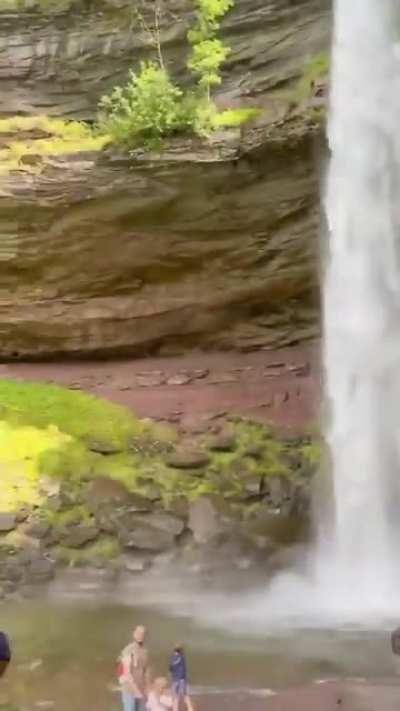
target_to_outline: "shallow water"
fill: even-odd
[[[317,680],[338,677],[369,677],[388,676],[393,672],[388,633],[383,631],[331,630],[299,630],[262,636],[250,636],[236,630],[220,632],[185,617],[175,617],[145,608],[137,608],[113,604],[97,605],[92,602],[72,602],[26,601],[21,603],[9,602],[1,605],[1,627],[8,630],[12,638],[15,656],[13,665],[1,686],[0,701],[8,697],[28,711],[41,708],[54,708],[58,711],[80,711],[84,709],[108,711],[119,708],[114,676],[115,662],[118,653],[129,637],[129,631],[133,624],[141,621],[148,626],[152,661],[156,672],[165,673],[166,660],[172,644],[182,640],[187,650],[191,680],[195,692],[245,688],[255,690],[275,689]]]

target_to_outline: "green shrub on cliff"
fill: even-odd
[[[99,105],[99,128],[101,134],[105,133],[118,143],[133,147],[140,145],[153,147],[162,138],[178,133],[190,133],[206,137],[221,126],[238,125],[248,119],[248,113],[237,112],[234,124],[223,122],[211,97],[211,89],[221,82],[221,67],[231,51],[218,35],[221,19],[233,6],[233,0],[195,0],[195,22],[188,32],[187,37],[191,50],[187,60],[187,67],[195,80],[195,85],[188,90],[178,86],[169,74],[163,55],[160,32],[161,8],[158,2],[154,2],[154,19],[151,25],[139,12],[137,17],[139,25],[146,35],[155,55],[153,61],[142,62],[136,71],[130,71],[127,83],[121,87],[115,87],[111,94],[102,98]]]
[[[111,94],[102,98],[100,105],[100,125],[103,131],[111,135],[117,142],[134,145],[140,142],[150,144],[160,138],[186,129],[188,124],[182,100],[183,92],[173,83],[166,70],[154,62],[142,62],[137,73],[130,71],[127,84],[123,87],[115,87]]]

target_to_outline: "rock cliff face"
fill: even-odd
[[[13,11],[13,5],[21,5],[15,0],[3,0],[0,6],[0,113],[6,114],[43,112],[47,114],[75,118],[92,118],[99,98],[106,90],[124,80],[129,68],[148,52],[148,41],[139,28],[133,11],[134,3],[130,0],[22,0],[23,10]],[[225,80],[221,91],[232,96],[259,95],[281,87],[298,76],[303,58],[327,46],[330,0],[237,0],[235,8],[227,17],[224,26],[224,34],[232,52],[226,65]],[[186,50],[185,36],[193,6],[189,0],[168,0],[167,5],[169,12],[165,14],[162,36],[168,63],[175,74],[182,76]],[[144,7],[152,5],[148,0],[144,0]]]
[[[235,11],[227,19],[225,31],[233,49],[223,87],[224,101],[248,94],[271,110],[267,122],[240,135],[231,133],[204,145],[179,141],[166,146],[163,155],[139,154],[126,158],[109,151],[48,158],[40,171],[14,170],[0,176],[0,253],[2,276],[0,287],[0,355],[1,359],[114,352],[139,354],[179,352],[189,347],[250,349],[282,346],[315,336],[318,330],[316,284],[318,209],[318,152],[321,134],[320,124],[301,112],[283,119],[287,106],[281,95],[300,75],[305,57],[327,44],[329,13],[328,0],[237,0]],[[78,4],[46,15],[35,5],[28,11],[0,13],[0,113],[41,113],[92,118],[98,98],[110,85],[118,83],[143,49],[142,39],[127,22],[128,6]],[[169,60],[178,74],[183,69],[185,20],[165,26],[164,37]]]

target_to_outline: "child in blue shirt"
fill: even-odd
[[[181,698],[184,701],[187,711],[194,711],[192,703],[188,693],[187,674],[186,660],[185,658],[184,651],[181,645],[176,645],[170,658],[169,667],[171,678],[171,682],[173,701],[173,711],[179,711],[179,706]]]

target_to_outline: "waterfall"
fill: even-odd
[[[400,35],[400,13],[397,0],[335,0],[335,9],[328,136],[331,155],[324,197],[328,244],[323,284],[325,398],[327,405],[326,439],[330,450],[330,472],[333,496],[332,517],[328,524],[326,508],[320,515],[317,544],[307,560],[302,559],[298,568],[276,576],[264,594],[256,595],[247,604],[247,624],[250,616],[256,626],[262,618],[269,627],[360,625],[370,627],[398,621],[400,613],[400,54],[397,40]]]
[[[395,0],[336,0],[331,85],[330,115],[328,133],[331,157],[325,200],[329,237],[329,253],[323,288],[325,389],[329,411],[327,439],[330,448],[335,509],[333,525],[319,547],[317,572],[331,591],[333,606],[357,610],[362,604],[375,611],[391,607],[400,595],[400,223],[400,65],[396,51],[396,29]]]

